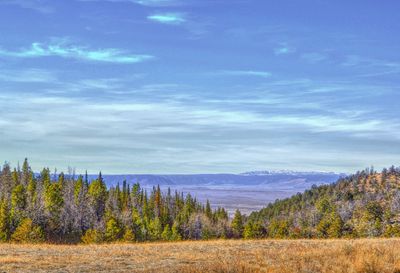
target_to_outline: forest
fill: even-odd
[[[205,240],[217,238],[246,238],[332,238],[391,237],[400,236],[400,168],[391,167],[379,173],[372,168],[341,179],[330,185],[314,186],[309,190],[286,199],[276,201],[260,211],[247,216],[242,215],[238,209],[233,218],[229,219],[227,211],[223,208],[213,209],[209,202],[202,204],[189,194],[161,190],[158,185],[148,192],[136,182],[132,184],[125,181],[115,187],[107,188],[100,172],[97,179],[89,181],[87,175],[77,175],[71,170],[66,174],[62,173],[56,174],[45,168],[39,173],[33,173],[26,158],[22,167],[13,168],[6,162],[2,168],[0,174],[0,241],[22,243],[87,243],[165,241],[194,240]]]

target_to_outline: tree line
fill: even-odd
[[[87,174],[76,176],[71,169],[67,174],[52,174],[47,167],[38,174],[33,173],[26,158],[22,166],[13,169],[6,162],[0,172],[0,242],[10,242],[88,243],[199,240],[222,238],[328,238],[391,237],[400,236],[400,168],[391,167],[379,173],[372,168],[341,179],[331,185],[314,186],[310,189],[286,199],[275,201],[263,209],[248,216],[242,215],[238,209],[231,220],[224,208],[213,209],[208,201],[203,205],[189,194],[162,190],[157,186],[148,191],[141,187],[139,183],[129,184],[125,181],[120,185],[108,188],[100,173],[96,180],[89,181]]]
[[[212,209],[210,203],[202,204],[189,194],[168,191],[164,192],[159,187],[155,187],[149,192],[137,183],[130,185],[125,181],[120,185],[108,189],[100,173],[97,179],[89,181],[87,175],[75,176],[71,170],[67,174],[61,173],[57,175],[51,173],[49,169],[45,168],[37,175],[31,169],[26,158],[22,166],[12,169],[9,164],[5,163],[0,172],[0,241],[25,242],[77,243],[94,243],[123,241],[127,242],[191,240],[240,237],[243,217],[237,212],[237,220],[231,222],[224,208]]]
[[[260,211],[252,213],[247,221],[259,227],[259,232],[253,235],[257,237],[280,238],[353,238],[376,237],[400,237],[400,169],[393,166],[388,169],[384,168],[379,174],[372,167],[365,170],[341,179],[330,185],[314,186],[310,189],[286,199],[276,201]]]

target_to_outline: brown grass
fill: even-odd
[[[400,239],[365,239],[363,240],[266,240],[244,241],[220,241],[165,243],[125,244],[63,246],[57,245],[22,245],[6,244],[0,245],[0,272],[181,272],[188,273],[213,272],[217,273],[228,272],[256,272],[311,273],[315,272],[328,273],[400,273]]]

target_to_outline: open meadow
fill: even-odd
[[[0,272],[6,272],[222,272],[287,272],[366,273],[395,273],[400,272],[400,239],[363,239],[360,240],[230,240],[165,243],[84,245],[30,245],[4,244],[0,245]]]

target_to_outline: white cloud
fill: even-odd
[[[167,13],[155,13],[151,15],[148,16],[147,19],[154,21],[159,23],[166,24],[178,25],[183,23],[186,22],[185,15],[182,13],[174,13],[171,12]]]
[[[47,70],[39,69],[31,68],[33,69],[13,70],[0,70],[0,81],[11,82],[28,82],[45,83],[49,83],[56,82],[57,80],[56,74]]]
[[[54,12],[54,8],[47,3],[47,1],[39,0],[2,0],[0,3],[1,4],[11,5],[15,5],[25,9],[29,9],[42,13],[46,14]]]
[[[56,56],[58,57],[74,59],[80,60],[101,62],[126,64],[142,62],[154,58],[153,56],[141,54],[130,54],[123,50],[114,48],[93,49],[83,46],[79,46],[67,43],[63,38],[49,43],[41,43],[35,42],[28,48],[24,48],[13,51],[0,48],[0,56],[19,58],[32,58]]]
[[[216,74],[222,75],[233,76],[252,76],[266,78],[271,76],[271,73],[267,71],[246,70],[222,70],[224,71],[220,71]]]

